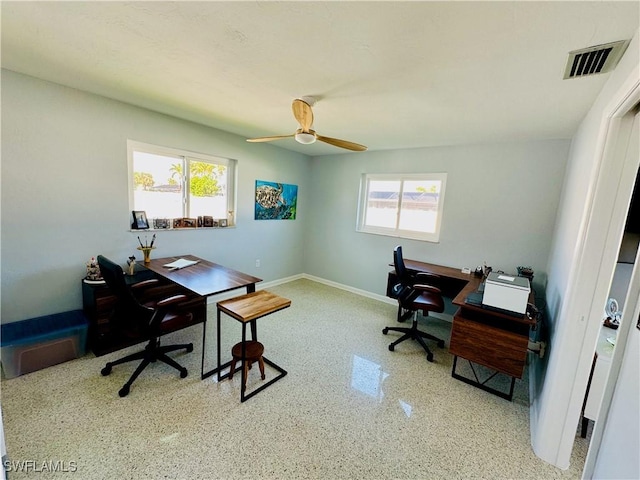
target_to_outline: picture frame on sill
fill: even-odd
[[[173,219],[173,228],[196,228],[197,224],[197,219],[195,218],[188,218],[184,217],[186,218],[177,218]]]
[[[170,220],[166,218],[155,218],[157,219],[153,219],[153,228],[156,229],[169,229],[170,227]]]
[[[133,222],[131,225],[132,229],[140,230],[145,229],[149,229],[149,223],[145,211],[136,211],[132,211],[133,218]]]
[[[203,216],[203,227],[213,227],[214,225],[214,221],[212,216]]]
[[[182,220],[183,224],[183,228],[196,228],[197,226],[197,218],[183,218]]]
[[[218,223],[219,225],[219,227],[227,227],[227,219],[219,219]]]

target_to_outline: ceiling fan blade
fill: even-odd
[[[289,134],[291,135],[272,136],[247,139],[246,141],[249,142],[266,142],[283,139],[286,138],[290,138],[295,136],[295,134]]]
[[[311,107],[308,103],[303,100],[299,99],[295,99],[292,104],[292,108],[294,116],[300,125],[303,132],[308,132],[313,124],[313,112]]]
[[[342,148],[354,151],[366,151],[368,147],[356,143],[324,136],[316,135],[317,140],[336,146]]]

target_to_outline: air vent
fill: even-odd
[[[563,79],[565,79],[589,76],[608,72],[614,69],[629,44],[629,40],[623,40],[606,44],[590,47],[583,49],[570,52]]]

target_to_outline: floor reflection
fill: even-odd
[[[372,397],[382,400],[384,394],[381,388],[383,381],[390,375],[383,371],[380,365],[353,354],[351,385],[352,388]]]
[[[351,385],[352,388],[381,401],[384,397],[384,392],[382,389],[382,384],[389,374],[383,371],[380,365],[357,355],[353,355]],[[399,399],[398,402],[402,410],[408,418],[412,413],[412,406],[408,403]]]
[[[410,417],[412,412],[412,406],[405,402],[401,400],[398,400],[398,401],[400,405],[407,417]]]

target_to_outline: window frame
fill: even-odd
[[[363,173],[361,177],[356,227],[356,232],[395,237],[439,243],[441,231],[447,178],[447,173],[421,173],[405,174],[391,173],[379,174]],[[441,185],[438,197],[438,203],[435,232],[423,232],[412,230],[401,229],[399,225],[405,181],[440,181]],[[371,181],[400,181],[395,228],[364,225],[367,214],[368,201]]]
[[[129,211],[136,210],[134,202],[135,201],[134,194],[135,190],[134,179],[134,152],[140,152],[170,157],[176,157],[176,160],[182,160],[183,164],[183,176],[182,180],[184,187],[182,190],[182,209],[183,217],[190,218],[190,209],[191,187],[190,183],[191,169],[187,167],[191,161],[209,163],[217,165],[225,165],[227,168],[226,196],[227,204],[226,211],[236,212],[236,192],[237,160],[233,159],[174,148],[155,145],[127,139],[128,177]]]

